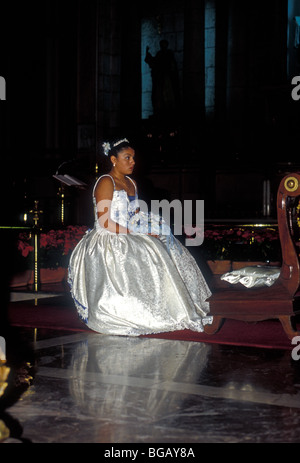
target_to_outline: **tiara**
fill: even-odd
[[[125,142],[129,143],[128,139],[124,138],[125,139],[122,139],[118,141],[113,144],[113,147],[115,147],[124,142]]]

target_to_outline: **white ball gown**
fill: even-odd
[[[195,260],[188,250],[172,235],[161,235],[157,238],[146,234],[150,218],[143,212],[135,213],[139,206],[137,192],[134,197],[128,197],[126,190],[114,190],[111,205],[111,219],[136,232],[132,234],[117,234],[102,228],[97,219],[97,210],[94,192],[100,177],[96,183],[93,192],[93,200],[95,215],[95,226],[86,233],[74,249],[69,261],[68,278],[71,293],[79,316],[91,330],[105,334],[135,336],[187,329],[202,332],[205,324],[212,322],[212,317],[208,316],[209,306],[207,298],[212,294]],[[161,222],[160,217],[151,215],[152,231]]]

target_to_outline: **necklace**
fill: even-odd
[[[124,175],[124,179],[121,180],[121,179],[113,175],[112,176],[117,184],[118,187],[122,187],[127,193],[128,195],[130,191],[132,186],[131,181],[125,176]]]

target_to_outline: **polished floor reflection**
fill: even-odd
[[[23,342],[32,342],[35,360],[35,373],[31,386],[5,411],[11,422],[18,423],[18,435],[12,426],[10,437],[5,442],[60,443],[206,443],[271,442],[300,442],[300,361],[293,360],[289,350],[261,349],[149,338],[133,338],[102,335],[91,332],[71,333],[42,330],[20,329],[18,333]]]

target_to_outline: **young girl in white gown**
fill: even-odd
[[[73,299],[79,316],[90,329],[100,333],[118,335],[134,336],[187,329],[202,332],[205,324],[212,322],[212,318],[208,316],[209,305],[206,300],[211,294],[205,279],[191,254],[171,233],[169,228],[159,217],[152,214],[147,215],[139,210],[138,196],[136,184],[129,176],[133,172],[135,152],[126,138],[111,144],[104,143],[104,153],[110,158],[112,165],[111,172],[98,178],[93,190],[93,201],[95,213],[95,224],[92,230],[88,231],[74,249],[70,259],[68,278]]]

